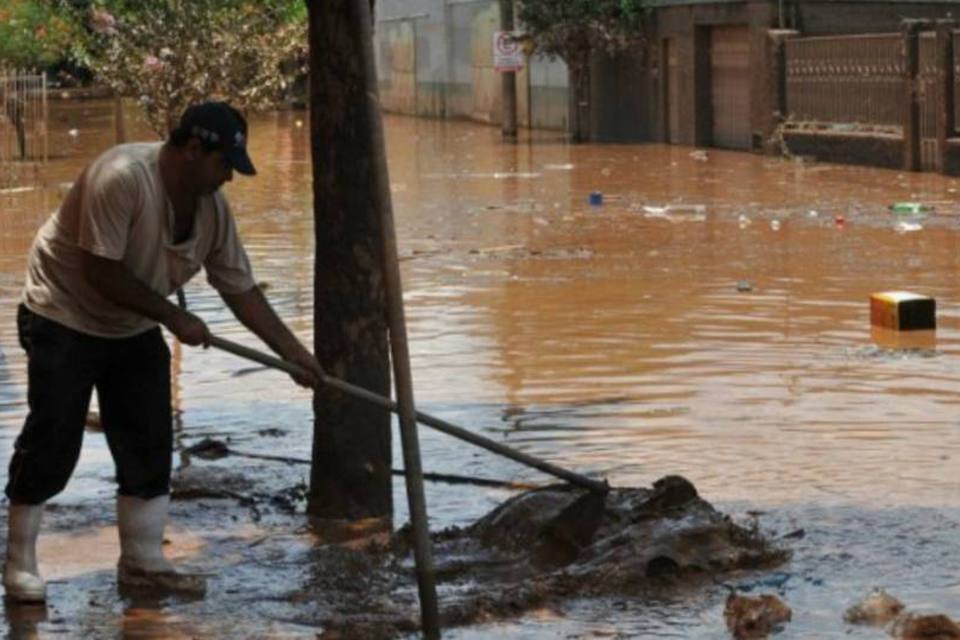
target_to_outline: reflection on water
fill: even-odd
[[[552,461],[626,485],[648,484],[668,472],[687,475],[709,501],[771,510],[771,519],[794,520],[835,551],[858,554],[861,570],[838,585],[798,581],[797,593],[811,609],[827,609],[836,598],[853,601],[890,574],[917,600],[931,606],[957,604],[958,586],[899,567],[902,561],[937,567],[936,553],[917,552],[908,540],[927,535],[931,526],[957,528],[960,493],[958,405],[958,224],[955,181],[939,176],[805,163],[711,150],[705,158],[679,146],[569,146],[544,134],[515,146],[502,146],[495,128],[391,117],[386,120],[392,188],[400,243],[416,392],[420,408]],[[312,222],[309,153],[302,114],[275,114],[254,121],[250,146],[261,175],[237,178],[227,188],[259,280],[268,283],[268,296],[301,337],[312,340]],[[269,446],[277,455],[309,456],[311,422],[309,396],[274,371],[245,372],[250,366],[227,354],[183,348],[175,380],[181,443],[228,435],[238,450]],[[0,454],[6,459],[24,414],[24,359],[15,342],[13,314],[31,236],[85,162],[110,143],[109,105],[95,102],[54,106],[54,142],[59,151],[47,174],[47,189],[0,197]],[[911,355],[872,345],[868,298],[872,292],[901,289],[932,295],[938,301],[939,327],[933,349]],[[541,476],[431,432],[421,432],[426,470],[532,480]],[[427,495],[434,526],[463,524],[505,498],[506,492],[430,485]],[[109,455],[100,436],[90,436],[77,474],[63,501],[84,501],[111,494]],[[719,617],[687,604],[665,606],[666,620],[625,609],[618,617],[638,634],[689,636],[702,616]],[[201,277],[186,289],[190,305],[223,336],[259,347],[234,321]],[[847,570],[822,550],[798,557],[799,568],[837,576]],[[898,200],[933,203],[937,212],[923,217],[895,217],[887,207]],[[794,630],[843,628],[818,617],[801,618]],[[871,547],[886,531],[897,531],[902,548]],[[555,623],[532,617],[504,629],[543,629]],[[948,537],[928,542],[940,555],[957,557]],[[583,613],[583,633],[606,615]],[[587,204],[592,191],[603,192],[603,207]],[[398,520],[405,517],[405,500],[397,494]],[[149,136],[134,124],[133,136]]]

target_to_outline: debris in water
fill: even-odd
[[[473,248],[469,250],[469,254],[491,254],[517,251],[525,249],[525,245],[519,244],[512,244],[508,245],[502,245],[490,247],[478,248]]]
[[[704,162],[708,160],[708,155],[707,151],[703,150],[695,150],[690,152],[689,156],[694,160]]]
[[[890,206],[890,211],[896,214],[921,215],[935,211],[933,205],[928,205],[917,202],[899,202]]]
[[[701,222],[706,220],[706,206],[701,204],[670,204],[665,206],[643,205],[640,207],[644,212],[644,218],[661,218],[673,222],[681,222],[688,221]]]
[[[837,228],[843,228],[845,224],[845,219],[843,215],[839,215],[839,214],[834,217],[834,221]]]
[[[750,219],[744,214],[740,214],[738,218],[738,223],[741,229],[744,229],[751,224]]]
[[[591,206],[601,206],[603,203],[603,195],[600,191],[595,191],[590,193],[588,197],[588,201]]]
[[[571,163],[566,163],[564,164],[545,164],[543,168],[546,170],[557,171],[568,171],[573,170],[575,165]]]
[[[209,438],[205,438],[198,443],[184,449],[184,453],[190,454],[206,460],[214,460],[226,457],[229,453],[229,447],[225,442]]]
[[[749,292],[753,290],[753,283],[748,280],[739,280],[736,285],[737,291],[742,292]]]
[[[724,614],[727,627],[731,634],[739,640],[765,638],[770,634],[779,631],[783,625],[791,620],[793,611],[775,595],[743,596],[731,593],[727,598]]]
[[[0,189],[0,194],[5,195],[11,195],[15,194],[28,192],[32,191],[37,188],[33,186],[20,186],[18,187],[12,187]]]
[[[781,228],[781,224],[779,220],[774,219],[770,221],[770,226],[773,231],[777,231]]]
[[[923,226],[921,224],[901,221],[896,224],[895,228],[896,232],[901,234],[906,233],[918,231],[923,229]]]
[[[901,613],[904,609],[904,604],[881,588],[873,590],[867,597],[857,604],[847,609],[844,615],[844,621],[853,624],[865,624],[877,626],[884,626]]]
[[[88,411],[85,423],[85,429],[88,431],[98,433],[103,431],[103,429],[100,414],[95,411]]]
[[[960,639],[960,625],[947,616],[942,614],[934,615],[922,615],[905,613],[895,619],[888,631],[893,637],[902,640],[951,640]]]

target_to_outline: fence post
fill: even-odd
[[[937,158],[938,168],[941,173],[946,173],[949,159],[947,139],[952,136],[955,127],[954,116],[953,32],[954,22],[950,20],[938,20],[936,26],[936,32],[937,101],[936,135],[938,156]]]
[[[920,25],[916,20],[904,20],[901,24],[902,46],[904,101],[903,124],[903,169],[909,171],[917,171],[920,167],[920,143],[919,106],[917,96],[917,89],[919,65],[919,40],[918,36]]]
[[[44,167],[48,163],[49,157],[49,116],[48,93],[48,84],[46,74],[46,70],[42,74],[42,107],[41,107],[43,122],[43,159]]]
[[[787,102],[787,66],[786,41],[799,35],[798,31],[777,29],[768,31],[767,48],[767,80],[768,90],[767,103],[768,120],[765,125],[764,140],[765,152],[777,154],[783,152],[778,143],[775,147],[771,144],[771,138],[790,115]]]

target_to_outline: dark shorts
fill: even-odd
[[[172,458],[172,420],[170,398],[170,352],[158,327],[133,337],[112,339],[83,334],[33,313],[22,305],[18,308],[17,324],[20,341],[28,356],[28,415],[14,448],[5,492],[12,503],[39,504],[57,494],[66,486],[79,457],[87,414],[93,389],[97,390],[102,425],[115,465],[120,494],[147,499],[168,493]]]

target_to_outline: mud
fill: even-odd
[[[518,494],[466,528],[452,527],[432,535],[442,626],[449,627],[514,617],[542,607],[563,608],[566,599],[609,596],[646,598],[664,589],[682,589],[716,581],[732,571],[773,567],[789,559],[789,551],[752,528],[738,525],[698,496],[693,484],[675,475],[658,480],[652,488],[615,488],[605,497],[560,484]],[[293,560],[289,549],[279,550],[271,535],[255,541],[247,552],[256,548],[253,564],[275,569],[296,564],[302,576],[300,586],[274,598],[287,603],[297,624],[323,628],[331,637],[388,638],[416,630],[419,624],[409,527],[404,527],[389,540],[373,538],[355,541],[351,547],[323,544],[307,545]],[[246,492],[230,473],[205,471],[179,474],[174,494],[184,497],[217,496],[228,485],[238,507],[248,507],[252,521],[261,522],[265,511],[283,515],[286,511],[278,497]]]

